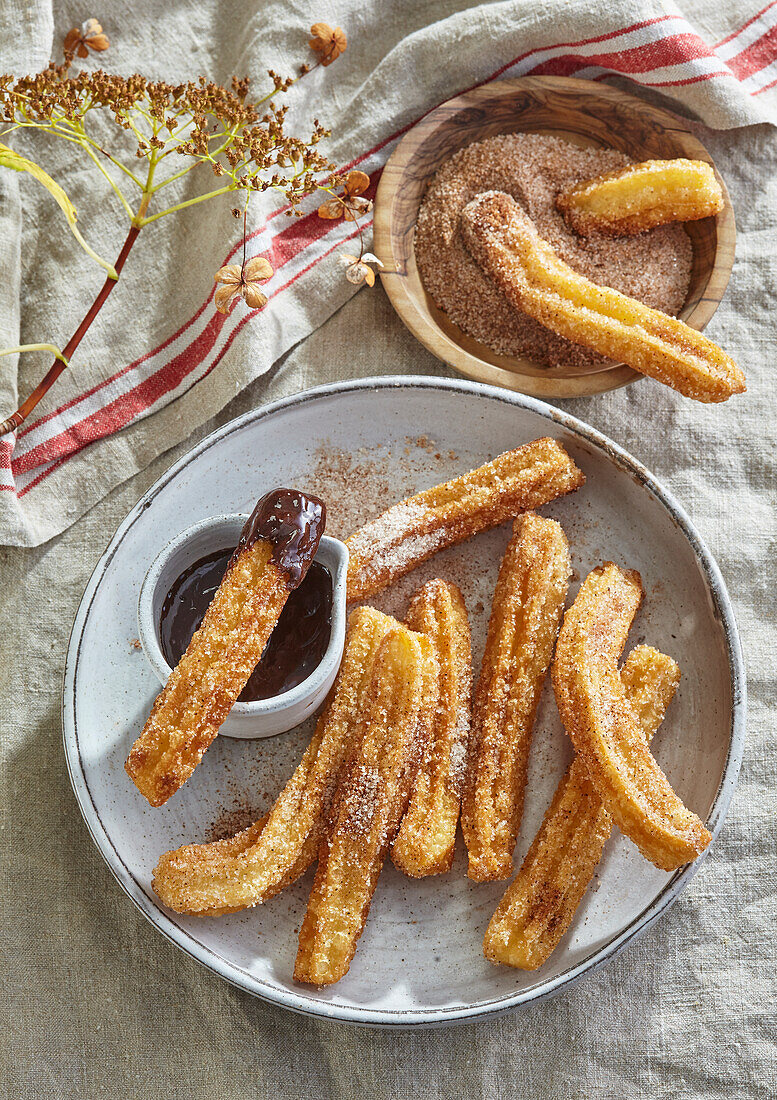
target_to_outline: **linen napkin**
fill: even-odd
[[[243,18],[225,27],[224,6],[210,0],[159,7],[141,0],[131,6],[95,12],[112,42],[108,52],[78,64],[177,82],[204,75],[221,81],[247,73],[258,91],[267,67],[290,73],[306,59],[309,24],[322,19],[348,33],[348,49],[333,65],[317,69],[289,93],[289,130],[305,133],[315,115],[333,129],[324,149],[339,165],[368,172],[373,195],[382,167],[401,136],[424,114],[449,97],[489,81],[531,74],[556,74],[642,86],[667,97],[671,108],[712,128],[729,129],[777,119],[777,2],[718,4],[689,0],[678,7],[655,0],[617,0],[606,5],[519,0],[468,7],[458,0],[434,4],[439,20],[427,26],[428,10],[412,0],[389,0],[368,7],[355,0],[321,3],[306,16],[279,0],[243,7]],[[337,253],[352,244],[353,226],[317,217],[315,200],[307,203],[302,219],[286,219],[278,202],[251,203],[249,255],[265,255],[274,267],[266,308],[256,313],[240,302],[227,317],[215,310],[213,273],[236,254],[241,240],[230,211],[235,197],[224,196],[145,228],[119,283],[60,379],[17,433],[0,438],[0,544],[35,546],[57,535],[117,485],[189,435],[328,318],[355,292],[337,263]],[[0,168],[0,346],[49,341],[63,347],[103,281],[101,271],[75,246],[61,213],[45,190],[14,172]],[[6,141],[43,164],[74,200],[83,234],[105,256],[116,255],[126,228],[91,165],[54,138],[13,134]],[[0,13],[5,68],[18,74],[37,71],[61,52],[61,41],[74,22],[68,6],[37,0],[13,0]],[[0,419],[33,389],[49,365],[49,358],[35,354],[0,358]],[[343,356],[361,358],[369,375],[369,333],[355,333]],[[189,174],[179,193],[183,199],[211,186],[205,168]]]

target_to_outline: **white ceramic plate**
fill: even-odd
[[[558,951],[534,974],[495,967],[481,957],[482,935],[505,884],[475,885],[466,879],[462,843],[451,874],[419,881],[407,879],[386,865],[349,975],[323,992],[297,984],[291,979],[297,936],[313,872],[263,907],[219,919],[184,918],[161,907],[151,889],[151,872],[161,851],[246,824],[266,809],[292,771],[309,734],[309,727],[256,743],[218,737],[190,781],[161,809],[152,809],[129,782],[122,765],[159,686],[136,643],[136,602],[145,570],[162,545],[184,527],[212,514],[248,510],[262,493],[278,482],[308,488],[329,502],[328,534],[341,535],[394,500],[462,472],[535,437],[551,434],[566,446],[588,477],[583,490],[543,510],[562,522],[570,540],[576,579],[606,558],[641,570],[647,594],[629,643],[648,642],[677,657],[683,672],[680,690],[654,743],[657,756],[679,795],[717,832],[735,785],[742,754],[745,706],[742,658],[732,611],[719,571],[683,511],[636,461],[594,430],[537,400],[472,383],[407,377],[346,383],[314,390],[249,413],[213,434],[166,472],[129,513],[93,572],[75,621],[67,659],[64,692],[64,741],[73,788],[92,837],[123,889],[161,932],[220,976],[271,1002],[314,1015],[379,1026],[433,1025],[483,1017],[561,990],[614,954],[662,912],[690,880],[699,863],[670,875],[653,868],[619,835],[610,842],[595,881]],[[472,618],[476,663],[480,658],[493,585],[508,530],[500,529],[440,554],[386,593],[378,606],[401,613],[413,588],[437,573],[462,585]],[[571,754],[548,690],[536,724],[524,820],[515,858],[521,860]]]

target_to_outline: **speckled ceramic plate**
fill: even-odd
[[[307,487],[328,500],[330,534],[341,535],[388,503],[480,464],[498,453],[544,434],[564,443],[588,477],[584,489],[544,510],[562,522],[570,540],[577,579],[606,558],[641,570],[647,593],[629,644],[646,640],[678,658],[684,674],[678,694],[654,743],[656,755],[681,797],[717,832],[734,788],[742,754],[745,704],[741,651],[730,604],[717,567],[681,508],[634,459],[592,429],[539,401],[473,383],[407,377],[346,383],[314,390],[249,413],[210,436],[164,474],[126,517],[94,571],[75,620],[67,660],[64,690],[64,742],[73,787],[91,835],[125,892],[163,934],[210,969],[252,994],[296,1011],[357,1023],[390,1026],[443,1024],[487,1016],[567,989],[576,979],[612,956],[665,910],[698,869],[697,864],[670,875],[656,870],[620,835],[610,842],[595,881],[559,948],[545,966],[534,974],[494,967],[481,954],[482,935],[505,884],[477,885],[467,880],[461,842],[452,873],[421,881],[405,879],[388,864],[381,876],[366,929],[347,977],[319,992],[292,981],[296,939],[313,873],[262,907],[219,919],[184,918],[161,907],[151,888],[151,872],[160,852],[186,842],[210,839],[248,823],[268,807],[296,764],[309,728],[254,743],[218,737],[188,783],[162,809],[152,809],[128,780],[122,764],[159,687],[137,643],[136,602],[144,572],[162,545],[183,528],[213,513],[249,510],[258,495],[277,482]],[[502,528],[439,555],[375,602],[401,613],[413,588],[433,574],[461,584],[473,622],[476,663],[480,658],[493,585],[508,531]],[[524,819],[516,856],[521,860],[571,754],[550,695],[546,690],[536,724]]]

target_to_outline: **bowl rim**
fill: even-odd
[[[640,462],[604,434],[570,414],[530,396],[467,380],[396,374],[327,384],[254,408],[211,433],[169,467],[143,495],[120,524],[95,567],[78,608],[70,635],[63,679],[62,709],[63,741],[68,772],[79,809],[95,845],[124,892],[155,928],[185,953],[228,982],[266,1002],[304,1015],[360,1025],[396,1029],[435,1027],[482,1020],[551,997],[609,961],[659,917],[670,906],[697,873],[712,845],[695,862],[677,870],[661,891],[629,925],[567,972],[514,993],[500,996],[476,1006],[411,1010],[361,1008],[313,999],[305,992],[272,985],[225,961],[146,894],[125,865],[96,812],[80,758],[75,697],[82,631],[101,579],[123,539],[149,504],[190,462],[226,436],[252,422],[312,401],[354,391],[373,392],[384,389],[414,389],[461,392],[524,408],[561,427],[606,455],[664,506],[687,539],[707,583],[723,629],[731,686],[731,720],[728,751],[721,780],[706,823],[715,840],[721,827],[736,785],[744,750],[746,718],[746,685],[744,660],[734,612],[720,569],[681,504]]]
[[[501,79],[478,85],[444,101],[420,118],[401,138],[384,167],[376,193],[374,215],[374,251],[383,258],[388,270],[379,271],[382,284],[396,313],[413,335],[436,357],[467,378],[545,400],[592,395],[616,389],[646,377],[622,363],[597,372],[566,377],[520,374],[489,362],[470,352],[445,332],[433,318],[420,311],[406,289],[407,273],[397,274],[393,243],[393,200],[397,187],[396,174],[403,175],[411,154],[415,155],[418,133],[424,134],[424,142],[450,119],[451,112],[499,97],[511,89],[548,89],[594,100],[634,104],[664,130],[670,130],[687,147],[684,155],[710,163],[723,192],[723,210],[716,216],[717,238],[714,258],[698,301],[683,321],[701,332],[714,315],[730,280],[736,245],[736,221],[730,194],[713,158],[682,117],[619,88],[574,77],[550,76],[524,76]],[[720,286],[720,298],[706,298],[706,289],[714,279]],[[417,278],[422,292],[426,294],[419,274]]]
[[[335,559],[336,566],[332,573],[332,615],[329,641],[318,665],[299,684],[283,693],[266,699],[234,703],[229,717],[258,719],[264,716],[277,715],[295,707],[317,693],[331,673],[332,667],[342,653],[346,613],[346,576],[349,552],[344,542],[331,536],[322,535],[314,561],[322,550]],[[137,613],[139,636],[144,656],[155,675],[164,684],[173,670],[163,654],[153,613],[154,598],[164,567],[173,555],[195,538],[207,532],[230,525],[238,526],[238,532],[249,517],[249,513],[222,513],[193,523],[168,541],[153,558],[144,576],[137,603]]]

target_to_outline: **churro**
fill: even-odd
[[[744,374],[717,345],[678,319],[655,310],[608,287],[595,284],[569,267],[540,236],[528,216],[507,193],[491,191],[479,195],[461,211],[462,234],[473,258],[496,283],[513,306],[531,316],[552,331],[676,389],[684,395],[703,402],[719,402],[745,390]]]
[[[584,181],[557,196],[556,203],[572,230],[584,236],[596,232],[612,236],[632,236],[671,222],[696,220],[715,215],[723,209],[723,194],[712,167],[703,161],[680,158],[672,160],[651,160],[627,166],[619,170]]]
[[[437,670],[432,642],[425,636],[400,627],[389,632],[381,643],[367,699],[361,740],[341,779],[335,798],[330,832],[321,844],[318,867],[300,933],[294,978],[320,986],[334,983],[347,972],[364,926],[381,868],[408,801],[436,701]]]
[[[590,572],[565,616],[558,640],[552,673],[553,685],[562,721],[587,770],[591,783],[619,828],[635,843],[643,855],[658,867],[670,871],[694,859],[706,848],[712,837],[698,817],[683,805],[649,750],[616,665],[642,597],[641,579],[636,571],[624,571],[610,561]]]
[[[395,619],[365,606],[350,614],[343,659],[337,679],[302,760],[266,818],[226,841],[186,846],[162,855],[154,872],[153,887],[163,902],[175,911],[206,915],[233,912],[264,902],[285,885],[299,877],[314,862],[324,833],[333,791],[344,764],[354,747],[379,645],[388,632],[398,625]]]
[[[466,787],[462,805],[462,826],[469,855],[469,877],[480,882],[509,877],[513,867],[513,852],[521,821],[529,750],[536,711],[556,639],[571,572],[569,548],[559,523],[530,513],[516,519],[512,537],[502,560],[493,601],[483,662],[474,698],[470,754]]]
[[[504,454],[476,469],[395,505],[346,539],[350,554],[348,573],[348,600],[363,599],[379,591],[439,551],[515,517],[518,513],[536,508],[581,486],[585,477],[560,444],[546,436]]]
[[[202,623],[156,701],[142,731],[131,750],[124,768],[152,806],[161,806],[189,778],[216,735],[260,659],[291,590],[301,584],[317,549],[325,524],[325,505],[317,498],[289,489],[276,489],[261,499],[244,527],[236,549]]]
[[[483,942],[484,955],[492,962],[534,971],[546,962],[566,932],[587,889],[612,828],[612,820],[590,782],[582,758],[576,756],[563,777],[521,867],[505,893],[488,925]],[[650,743],[677,688],[680,672],[673,659],[644,645],[634,648],[621,669],[620,678],[646,744]]]
[[[463,596],[456,585],[437,579],[427,583],[414,596],[405,620],[407,627],[430,637],[438,663],[438,705],[431,723],[430,734],[407,809],[392,847],[392,861],[398,869],[413,877],[422,877],[449,871],[453,861],[463,778],[467,758],[470,718],[470,699],[472,679],[470,628]]]

